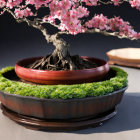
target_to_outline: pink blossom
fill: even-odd
[[[7,3],[7,5],[5,5],[11,9],[14,7],[14,2],[12,0],[8,0]]]
[[[25,17],[32,16],[33,16],[33,14],[30,8],[27,7],[24,11],[24,15]]]
[[[23,18],[24,14],[24,10],[17,9],[16,8],[14,12],[17,18]]]
[[[59,2],[59,4],[62,10],[67,10],[71,8],[72,4],[73,3],[69,0],[63,0]]]
[[[80,6],[76,9],[77,13],[77,17],[80,18],[85,17],[83,16],[88,16],[89,14],[89,10],[88,12],[87,8]]]
[[[1,8],[5,6],[6,6],[6,4],[5,0],[0,0],[0,8]]]
[[[48,19],[49,22],[51,23],[55,23],[55,18],[53,16],[49,16]]]
[[[140,10],[140,0],[130,0],[130,2],[128,3],[130,3],[132,7],[136,7],[136,9]]]
[[[7,0],[7,5],[6,6],[11,9],[16,6],[18,6],[21,2],[22,4],[23,0]]]
[[[61,3],[52,1],[49,5],[51,15],[53,16],[57,14],[57,13],[61,13],[59,12],[61,9],[60,4]]]
[[[26,4],[28,5],[29,4],[34,5],[37,11],[42,5],[48,6],[47,5],[47,3],[53,0],[26,0]]]
[[[102,15],[95,15],[92,19],[87,22],[86,23],[85,25],[89,28],[94,28],[92,27],[97,28],[98,28],[102,30],[109,30],[110,28],[109,24],[109,20],[106,18],[108,17],[106,17],[101,14]]]

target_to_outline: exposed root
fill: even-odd
[[[76,70],[85,69],[97,67],[98,66],[94,63],[85,59],[83,59],[77,55],[73,56],[68,55],[66,58],[63,58],[61,54],[62,53],[57,52],[57,54],[54,50],[54,53],[34,62],[34,63],[28,66],[29,68],[43,70],[59,71],[64,70]]]

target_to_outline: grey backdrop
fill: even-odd
[[[51,44],[47,44],[41,32],[28,26],[25,22],[20,24],[16,23],[15,19],[13,19],[11,15],[5,13],[4,15],[0,16],[0,68],[9,65],[13,65],[15,64],[17,60],[27,57],[36,56],[40,56],[45,55],[49,53],[51,53],[54,48]],[[71,54],[77,54],[81,55],[98,57],[102,58],[107,59],[105,53],[111,49],[115,48],[134,47],[140,47],[140,41],[132,41],[125,39],[121,40],[115,37],[107,37],[103,35],[97,34],[84,34],[80,35],[74,36],[69,35],[64,37],[71,45],[70,52],[71,50]],[[99,13],[104,13],[105,16],[111,17],[115,15],[118,16],[120,15],[124,20],[129,20],[132,25],[134,26],[137,31],[140,31],[140,12],[135,9],[136,8],[131,8],[129,4],[125,3],[119,7],[117,6],[113,6],[109,5],[105,6],[93,7],[91,10],[94,16],[94,13],[101,14]],[[51,33],[52,30],[53,32],[53,29],[49,28]]]

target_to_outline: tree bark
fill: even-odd
[[[59,38],[59,36],[57,34],[48,36],[48,34],[46,35],[45,29],[44,31],[42,30],[43,33],[48,42],[52,42],[55,47],[55,49],[51,55],[45,57],[38,61],[37,61],[28,67],[35,69],[40,69],[57,70],[76,70],[77,68],[72,59],[69,52],[69,44],[61,38]]]

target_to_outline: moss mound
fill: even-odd
[[[9,80],[3,76],[3,74],[9,71],[14,70],[14,67],[6,67],[0,71],[0,91],[6,92],[11,94],[15,94],[23,96],[29,96],[41,98],[55,99],[59,98],[61,99],[78,98],[82,98],[92,96],[101,96],[115,91],[127,86],[128,81],[127,78],[127,73],[123,70],[119,68],[115,67],[111,67],[111,70],[115,71],[116,75],[108,80],[103,81],[99,82],[88,83],[71,85],[32,85],[20,82]]]

